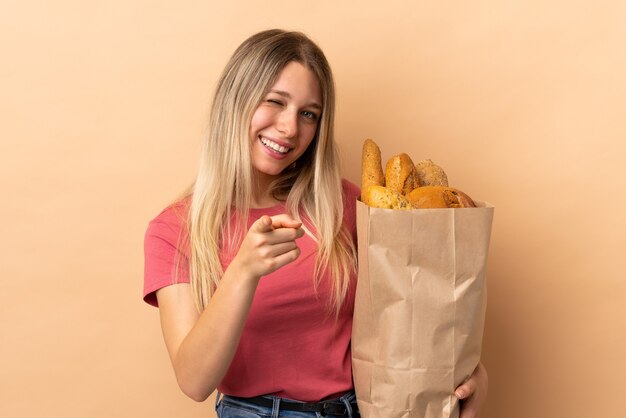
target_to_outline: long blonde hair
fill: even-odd
[[[356,260],[355,249],[351,236],[343,224],[343,199],[339,164],[333,129],[335,98],[333,77],[328,63],[321,49],[302,33],[274,29],[255,34],[241,44],[228,62],[220,78],[214,95],[209,121],[209,130],[203,145],[197,177],[193,186],[188,220],[189,272],[196,307],[201,311],[206,307],[223,274],[219,249],[238,247],[243,237],[250,207],[254,180],[250,154],[249,126],[254,112],[285,66],[293,61],[303,64],[315,74],[320,84],[323,108],[315,137],[295,166],[285,170],[270,187],[274,196],[284,201],[288,211],[295,219],[302,220],[303,215],[313,227],[313,238],[319,243],[314,275],[316,287],[322,272],[328,272],[333,277],[330,306],[337,315],[345,299]],[[232,232],[230,227],[233,210],[239,215],[240,227]]]

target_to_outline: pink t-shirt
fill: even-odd
[[[350,341],[356,276],[352,280],[347,299],[337,321],[328,308],[329,292],[329,277],[323,275],[316,291],[312,285],[317,245],[307,234],[296,241],[302,253],[297,260],[266,276],[260,280],[240,342],[232,362],[218,389],[222,393],[235,396],[249,397],[269,394],[304,401],[316,401],[339,396],[353,388],[350,349]],[[176,282],[188,282],[184,260],[178,263],[178,275],[176,259],[181,244],[181,232],[185,221],[186,203],[181,203],[169,207],[150,222],[145,238],[145,262],[144,301],[156,306],[155,291]],[[356,201],[360,190],[353,184],[344,180],[344,221],[356,244]],[[275,215],[286,212],[283,204],[264,209],[252,209],[249,214],[249,225],[264,215]],[[222,261],[225,265],[230,257],[223,253]]]

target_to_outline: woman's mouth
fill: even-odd
[[[261,143],[268,149],[272,151],[280,154],[283,155],[287,154],[291,149],[287,147],[281,145],[264,137],[260,136],[259,138]]]

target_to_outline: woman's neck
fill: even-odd
[[[270,185],[274,179],[267,176],[261,175],[257,175],[253,184],[253,191],[251,201],[251,208],[262,208],[271,207],[281,202],[271,193]]]
[[[251,200],[251,207],[256,209],[261,208],[266,208],[276,206],[280,201],[272,196],[270,195],[265,195],[263,196],[253,196]]]

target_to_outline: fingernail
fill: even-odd
[[[455,393],[455,394],[459,399],[463,399],[465,396],[465,392],[462,390],[457,390]]]

